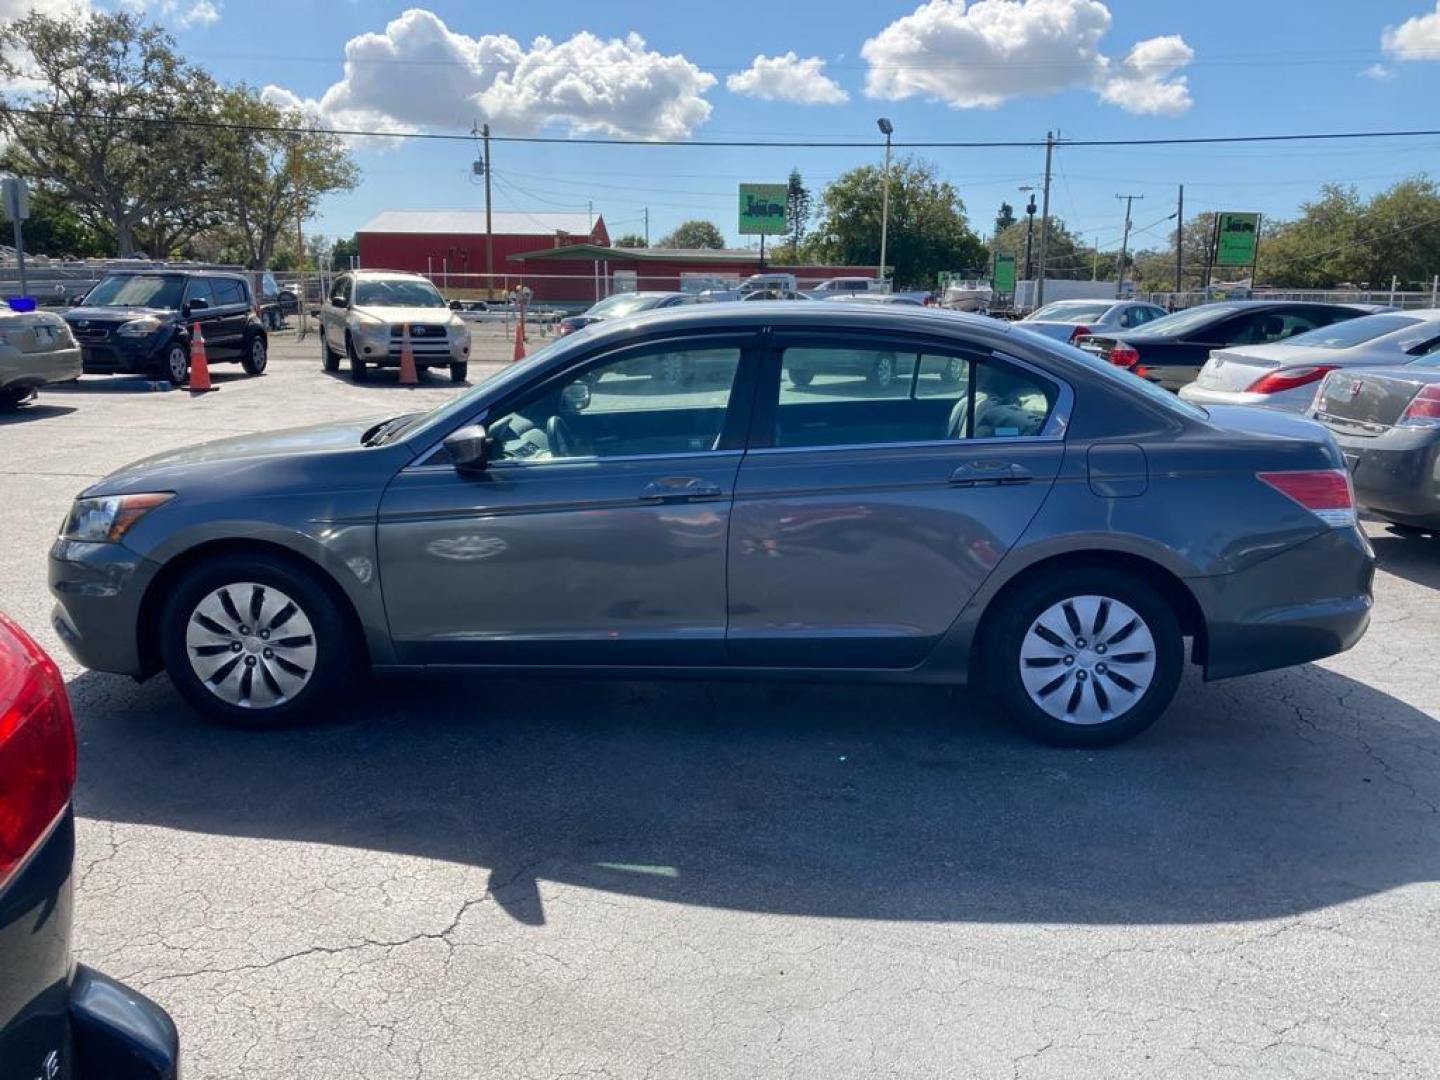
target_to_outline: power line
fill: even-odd
[[[323,133],[347,137],[411,139],[438,141],[474,141],[471,133],[385,131],[366,129],[244,124],[193,118],[130,116],[13,106],[4,110],[7,114],[112,123],[154,124],[257,133],[295,135]],[[1440,136],[1440,129],[1398,129],[1354,132],[1305,133],[1124,139],[1055,139],[1053,147],[1129,147],[1185,145],[1250,144]],[[491,135],[492,141],[511,143],[679,147],[807,149],[874,149],[878,144],[874,140],[855,141],[795,140],[773,141],[749,140],[710,140]],[[892,144],[895,149],[955,149],[1046,148],[1046,140],[935,140],[897,141]]]

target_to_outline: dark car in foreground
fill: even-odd
[[[242,273],[167,271],[116,272],[101,279],[78,306],[63,314],[82,350],[82,365],[85,373],[136,373],[180,385],[188,381],[193,327],[198,323],[204,339],[207,362],[239,362],[248,374],[260,375],[268,361],[268,337],[256,311],[249,280]]]
[[[1078,350],[985,318],[878,305],[784,303],[700,305],[608,322],[552,343],[436,410],[234,438],[161,454],[123,469],[81,491],[49,555],[56,631],[85,666],[142,677],[163,669],[192,705],[222,722],[261,727],[328,716],[361,670],[474,669],[508,673],[982,683],[1030,730],[1056,742],[1094,745],[1130,736],[1158,718],[1177,690],[1187,639],[1209,679],[1301,663],[1351,647],[1368,625],[1373,555],[1356,522],[1342,457],[1323,427],[1306,418],[1246,408],[1201,410]],[[704,353],[707,377],[676,388],[646,374],[656,356]],[[893,357],[896,377],[886,386],[832,369],[824,353]],[[814,374],[804,386],[786,375],[794,364]]]
[[[1374,306],[1284,301],[1229,301],[1202,305],[1159,318],[1135,330],[1113,330],[1081,336],[1074,341],[1079,348],[1175,392],[1195,380],[1213,349],[1275,342],[1331,324],[1373,313]]]
[[[1315,397],[1315,416],[1329,428],[1344,455],[1360,505],[1396,526],[1400,532],[1440,532],[1440,356],[1430,356],[1402,366],[1333,372],[1324,380]]]
[[[74,838],[71,796],[75,773],[75,736],[64,683],[52,660],[15,624],[0,613],[0,1080],[172,1080],[178,1075],[178,1038],[172,1021],[157,1005],[125,986],[72,961],[70,951]]]
[[[618,293],[599,301],[582,313],[564,317],[557,323],[557,333],[563,336],[577,331],[594,323],[638,313],[642,311],[671,307],[695,302],[695,295],[683,292],[645,291],[641,292]]]

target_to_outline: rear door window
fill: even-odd
[[[214,306],[229,306],[242,305],[246,302],[241,286],[238,281],[228,278],[215,278],[209,280]]]

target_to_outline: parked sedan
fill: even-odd
[[[1194,382],[1180,389],[1180,397],[1198,404],[1233,404],[1256,405],[1299,413],[1308,412],[1314,402],[1316,386],[1329,372],[1402,364],[1440,348],[1440,309],[1369,315],[1304,333],[1275,344],[1231,347],[1213,352]]]
[[[562,318],[557,325],[557,334],[562,336],[570,334],[594,323],[654,309],[671,307],[694,302],[694,295],[684,292],[644,291],[642,292],[618,293],[597,302],[583,313]]]
[[[1368,625],[1373,556],[1355,518],[1341,455],[1319,424],[1267,410],[1215,408],[1208,414],[1089,355],[988,319],[865,304],[703,304],[610,321],[548,345],[433,411],[233,438],[163,453],[125,468],[81,491],[49,555],[56,630],[83,665],[142,677],[163,669],[188,702],[218,721],[263,728],[330,715],[361,672],[463,667],[513,674],[795,678],[986,685],[1022,724],[1053,741],[1091,746],[1135,735],[1165,711],[1179,683],[1188,636],[1209,679],[1300,663],[1351,647]],[[785,372],[825,351],[891,356],[910,376],[882,395],[852,379],[796,391]],[[658,354],[706,353],[711,377],[679,390],[627,372]],[[962,377],[949,386],[912,377],[925,358],[959,362]]]
[[[24,631],[0,613],[0,1078],[11,1080],[174,1080],[178,1072],[178,1039],[174,1025],[162,1009],[133,990],[71,960],[74,826],[71,802],[75,771],[75,734],[63,680],[54,663]]]
[[[1228,301],[1198,306],[1152,321],[1138,330],[1085,335],[1075,341],[1080,348],[1175,392],[1194,380],[1213,350],[1231,346],[1268,344],[1321,327],[1373,313],[1367,306],[1281,301]]]
[[[77,379],[81,373],[81,351],[64,320],[55,314],[44,312],[16,312],[0,308],[0,409],[12,408],[32,399],[40,386]]]
[[[1072,343],[1084,336],[1093,334],[1118,333],[1138,328],[1166,316],[1165,309],[1147,302],[1075,299],[1058,301],[1038,309],[1019,321],[1021,328],[1063,341]]]
[[[1440,355],[1432,355],[1403,366],[1329,373],[1315,396],[1315,416],[1332,431],[1350,470],[1358,503],[1403,530],[1440,532]]]

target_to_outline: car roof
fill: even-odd
[[[357,277],[373,277],[410,278],[424,280],[430,280],[423,275],[415,272],[379,269],[356,269],[345,272]]]

